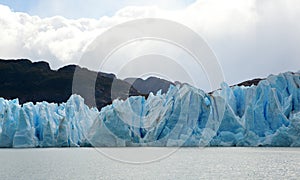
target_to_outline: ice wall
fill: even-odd
[[[266,80],[262,80],[258,85],[249,87],[239,86],[229,87],[226,83],[221,84],[221,89],[209,94],[188,85],[176,86],[171,86],[165,95],[158,92],[155,96],[151,93],[147,99],[141,96],[131,97],[124,101],[115,99],[112,104],[103,108],[100,112],[95,108],[90,109],[84,103],[84,99],[77,95],[72,95],[68,101],[59,105],[45,102],[35,104],[27,103],[21,106],[17,100],[5,100],[0,97],[0,147],[60,147],[93,146],[300,146],[300,74],[287,72],[282,74],[269,76]]]

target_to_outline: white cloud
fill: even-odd
[[[74,60],[76,61],[80,55],[84,47],[96,34],[100,33],[103,28],[98,27],[100,22],[88,19],[70,20],[60,17],[55,17],[42,19],[36,16],[32,17],[25,13],[11,12],[6,6],[0,6],[0,10],[1,14],[0,19],[0,24],[2,31],[0,31],[1,42],[0,43],[0,53],[2,58],[17,58],[24,57],[36,60],[42,59],[49,60],[51,64],[55,68],[65,63],[70,63]]]
[[[126,7],[120,10],[110,17],[104,16],[98,20],[85,18],[73,20],[57,16],[48,18],[41,18],[37,16],[31,16],[25,13],[14,12],[7,7],[0,5],[0,58],[29,58],[33,60],[46,60],[50,62],[52,68],[57,68],[63,65],[77,62],[85,48],[95,37],[110,27],[122,22],[136,18],[149,17],[159,17],[174,20],[184,24],[196,31],[205,38],[216,54],[223,68],[226,80],[231,84],[247,79],[260,76],[263,77],[271,73],[277,73],[290,70],[295,71],[300,69],[300,51],[297,50],[300,43],[300,25],[297,20],[300,19],[300,1],[294,0],[267,0],[263,1],[251,0],[200,0],[183,9],[167,10],[152,6],[141,7],[131,6]]]

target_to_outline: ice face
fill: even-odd
[[[209,94],[188,85],[176,86],[171,86],[166,94],[159,92],[155,95],[150,93],[147,99],[141,96],[131,97],[126,100],[114,100],[112,104],[102,108],[100,112],[95,108],[90,108],[84,104],[84,99],[77,95],[72,95],[66,103],[58,104],[43,102],[35,104],[29,102],[20,106],[18,100],[6,100],[0,97],[0,147],[67,147],[90,146],[300,146],[300,73],[288,73],[270,76],[265,80],[260,81],[258,85],[249,87],[239,86],[230,87],[225,83],[221,84],[221,89]]]
[[[99,112],[95,109],[91,109],[86,106],[83,99],[77,95],[72,95],[67,102],[59,105],[52,103],[43,102],[35,104],[31,103],[27,103],[22,106],[20,106],[17,100],[8,100],[0,99],[0,142],[0,147],[61,147],[80,146],[86,139],[85,134],[91,127],[93,121]]]

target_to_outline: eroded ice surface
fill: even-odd
[[[43,102],[35,104],[27,103],[21,106],[17,100],[5,100],[0,97],[0,147],[48,147],[91,146],[300,146],[300,73],[284,73],[277,75],[271,75],[266,80],[262,80],[257,86],[246,87],[242,86],[229,87],[227,84],[223,83],[220,90],[215,91],[212,95],[206,93],[189,85],[171,86],[167,94],[156,93],[156,95],[150,94],[148,98],[140,97],[130,97],[126,101],[114,100],[112,104],[103,108],[100,113],[96,108],[89,108],[84,103],[84,99],[77,95],[72,95],[68,101],[59,105],[52,103]]]

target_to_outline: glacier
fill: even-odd
[[[300,146],[300,73],[285,72],[278,75],[271,75],[257,85],[247,86],[235,86],[229,87],[226,83],[222,83],[220,89],[208,94],[201,90],[186,84],[171,86],[166,94],[162,94],[159,90],[155,95],[151,92],[147,98],[140,96],[132,96],[125,100],[114,100],[111,105],[105,106],[99,111],[95,108],[90,108],[84,103],[84,99],[74,93],[67,102],[59,104],[44,102],[34,104],[30,102],[20,105],[18,99],[10,100],[0,99],[0,147],[30,148],[35,147],[85,147],[89,146],[102,147],[149,146],[169,146],[173,147],[186,146],[190,147],[207,146]]]

